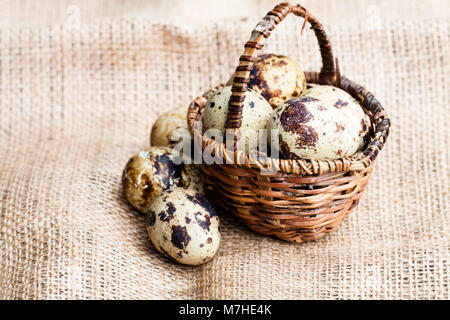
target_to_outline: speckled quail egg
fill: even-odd
[[[146,226],[150,239],[157,250],[172,259],[182,264],[195,265],[200,265],[212,259],[219,247],[220,242],[219,219],[209,201],[202,195],[192,190],[181,188],[173,188],[165,191],[155,198],[149,208],[146,218]]]
[[[245,146],[245,150],[249,150],[255,145],[250,141],[259,141],[259,134],[258,130],[265,129],[273,110],[269,103],[259,94],[252,90],[247,90],[244,101],[243,114],[241,128],[241,139],[244,143],[240,145]],[[231,86],[227,86],[218,90],[210,97],[205,105],[203,113],[203,122],[205,129],[216,129],[224,133],[226,123],[228,108],[228,103],[231,96]]]
[[[178,164],[174,163],[174,156],[171,149],[166,147],[152,147],[141,151],[133,156],[128,162],[123,172],[122,179],[123,190],[126,198],[133,207],[142,212],[146,212],[150,204],[155,197],[164,190],[176,186],[180,186],[196,190],[200,192],[204,192],[204,185],[199,170],[193,165],[189,164]]]
[[[200,193],[203,194],[205,193],[205,184],[202,177],[202,173],[199,165],[189,164],[184,164],[182,167],[181,172],[182,186],[186,188],[191,189]]]
[[[258,56],[255,61],[254,66],[250,74],[250,80],[248,84],[249,88],[261,94],[272,106],[274,108],[285,101],[301,95],[306,86],[306,80],[304,72],[300,68],[293,60],[286,56],[273,54],[263,54]]]
[[[182,134],[188,130],[187,123],[187,116],[188,106],[184,106],[176,109],[171,110],[162,114],[155,122],[152,127],[150,138],[150,144],[153,146],[173,146],[179,142],[179,138],[173,141],[171,139],[176,132],[181,137]]]
[[[359,117],[362,110],[364,119],[360,121],[361,130],[359,132],[359,136],[363,138],[358,147],[359,150],[370,141],[371,125],[371,121],[369,116],[363,112],[361,107],[357,100],[344,90],[333,86],[313,84],[308,84],[308,88],[303,92],[302,96],[309,96],[320,100],[324,105],[332,105],[350,118],[353,116]]]
[[[268,124],[268,129],[278,129],[280,151],[286,157],[292,159],[304,158],[313,159],[335,159],[351,156],[363,147],[364,139],[369,127],[366,117],[361,107],[354,101],[341,95],[333,100],[328,98],[323,100],[309,96],[304,96],[287,101],[275,109],[273,115]]]
[[[307,90],[317,86],[321,86],[319,84],[313,83],[307,83],[306,86],[305,90],[302,92],[302,95],[305,95],[305,93]]]

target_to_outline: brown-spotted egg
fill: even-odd
[[[241,128],[241,140],[245,143],[240,145],[245,146],[245,150],[250,150],[253,143],[259,141],[259,131],[257,130],[265,129],[273,110],[269,103],[259,94],[252,90],[247,90],[244,102]],[[226,86],[216,91],[211,97],[210,97],[205,105],[203,112],[203,122],[205,129],[216,129],[223,133],[225,130],[228,108],[228,103],[231,96],[231,86]]]
[[[203,264],[213,258],[219,247],[220,242],[219,219],[209,201],[202,195],[192,190],[181,188],[173,188],[165,191],[155,198],[149,208],[146,218],[146,226],[150,239],[157,250],[172,259],[182,264],[195,265]]]
[[[180,137],[188,130],[187,123],[187,119],[188,105],[183,107],[177,108],[166,112],[161,115],[155,122],[152,127],[150,138],[150,144],[153,146],[173,146],[179,142],[175,133]],[[172,140],[172,138],[176,138],[176,139]]]
[[[302,96],[306,96],[313,97],[320,100],[324,104],[331,105],[333,106],[350,119],[355,117],[359,120],[362,110],[363,118],[359,124],[360,125],[354,125],[359,128],[359,142],[358,151],[370,141],[370,134],[372,133],[370,117],[363,111],[361,106],[358,101],[345,91],[339,88],[333,86],[316,84],[310,86],[303,92]]]
[[[145,213],[148,209],[153,199],[163,191],[173,187],[179,186],[189,188],[200,192],[204,192],[204,184],[201,178],[199,169],[192,164],[174,163],[175,158],[171,149],[166,147],[152,147],[141,151],[133,156],[128,162],[123,172],[122,179],[123,190],[126,198],[131,205],[138,210]]]

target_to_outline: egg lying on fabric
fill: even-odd
[[[200,193],[203,194],[205,193],[205,185],[202,177],[202,173],[199,165],[191,164],[184,164],[181,170],[181,174],[182,186],[186,188],[191,189]]]
[[[360,105],[349,95],[345,92],[336,94],[340,89],[331,90],[326,87],[327,95],[316,88],[323,86],[314,86],[311,90],[319,90],[313,92],[306,92],[304,96],[287,101],[274,110],[273,115],[268,124],[268,129],[279,129],[278,134],[281,153],[286,157],[292,159],[304,158],[311,159],[335,159],[351,156],[365,145],[365,137],[369,129],[368,117],[364,113]]]
[[[184,106],[164,113],[157,119],[152,127],[150,138],[150,144],[153,146],[173,146],[179,142],[183,133],[188,133],[187,118],[188,106]],[[175,137],[174,141],[172,141],[172,137]]]
[[[258,55],[250,74],[250,80],[247,87],[261,94],[272,106],[274,108],[285,101],[300,96],[306,86],[306,80],[304,72],[300,68],[293,60],[286,56],[271,54]]]
[[[146,212],[150,204],[155,197],[163,191],[175,186],[182,186],[202,192],[204,192],[204,185],[198,170],[195,165],[179,164],[174,163],[174,157],[171,149],[166,147],[151,147],[141,151],[133,156],[128,162],[123,172],[122,179],[123,190],[126,198],[133,207],[142,212]]]
[[[209,201],[202,195],[192,190],[181,188],[174,188],[165,191],[155,198],[150,207],[146,217],[146,226],[150,239],[157,250],[172,259],[183,264],[196,265],[202,264],[213,258],[219,247],[220,242],[219,219]]]
[[[267,123],[271,116],[273,110],[269,103],[259,94],[251,90],[247,90],[244,101],[242,122],[241,127],[241,136],[242,146],[245,146],[245,150],[253,149],[253,147],[259,139],[258,130],[266,128]],[[210,97],[205,105],[203,112],[203,122],[205,129],[216,129],[223,133],[225,130],[229,100],[231,96],[231,86],[227,86],[218,90]]]

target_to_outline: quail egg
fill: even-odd
[[[247,151],[253,149],[259,140],[260,130],[264,130],[271,115],[273,110],[269,103],[259,94],[252,90],[247,90],[244,101],[243,114],[241,128],[241,139],[244,143],[241,144]],[[228,103],[231,96],[231,86],[226,86],[216,91],[211,97],[210,97],[205,105],[203,113],[203,122],[205,129],[216,129],[223,133],[225,130],[228,108]]]
[[[273,54],[262,54],[257,57],[250,75],[250,80],[247,87],[261,94],[271,105],[274,108],[285,101],[301,95],[306,86],[306,80],[304,72],[300,68],[293,60],[286,56]]]
[[[172,150],[166,147],[152,147],[141,151],[133,156],[128,162],[123,172],[122,179],[123,190],[126,198],[133,207],[142,212],[146,212],[150,204],[155,197],[164,190],[176,186],[181,186],[196,190],[200,192],[204,192],[204,185],[198,168],[191,164],[178,164],[174,163],[174,156]]]
[[[339,88],[333,86],[325,85],[312,84],[308,84],[308,88],[303,92],[302,96],[307,96],[315,98],[320,100],[323,104],[327,104],[332,105],[346,114],[350,117],[356,113],[360,114],[361,107],[358,101],[345,91]],[[363,146],[370,142],[371,125],[371,121],[369,116],[363,112],[364,116],[364,120],[361,124],[361,129],[360,133],[363,137],[362,145],[359,146],[358,151]]]
[[[292,159],[304,158],[313,159],[335,159],[351,156],[363,147],[369,127],[368,119],[361,107],[352,97],[341,94],[332,96],[330,94],[320,98],[308,95],[289,100],[276,108],[268,124],[268,129],[278,129],[278,134],[281,153],[286,157]]]
[[[182,264],[195,265],[203,264],[213,258],[219,247],[220,242],[219,219],[209,201],[202,195],[192,190],[181,188],[173,188],[165,191],[156,197],[150,206],[146,218],[146,226],[150,239],[157,250],[172,259]]]
[[[169,111],[162,114],[155,122],[152,128],[150,138],[150,142],[152,146],[173,146],[177,144],[180,140],[182,135],[188,130],[187,123],[187,118],[188,106],[175,109]],[[176,138],[173,141],[172,138]]]
[[[189,164],[184,164],[182,167],[181,172],[182,186],[186,188],[191,189],[198,192],[202,194],[205,194],[206,187],[202,177],[202,173],[199,165]]]

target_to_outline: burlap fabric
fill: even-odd
[[[305,244],[291,244],[253,233],[228,216],[221,216],[222,244],[214,261],[196,268],[176,265],[161,257],[151,245],[144,229],[144,218],[129,207],[121,193],[121,173],[126,162],[133,153],[147,146],[150,127],[159,114],[174,107],[185,105],[208,88],[228,79],[237,63],[243,45],[256,21],[227,20],[193,28],[154,24],[144,19],[94,23],[77,27],[68,25],[28,29],[1,28],[0,36],[0,298],[13,299],[75,298],[106,299],[132,298],[245,299],[249,298],[300,299],[392,298],[397,299],[448,299],[450,279],[449,202],[449,80],[450,68],[449,21],[397,20],[325,24],[345,75],[370,89],[383,104],[392,119],[392,132],[386,147],[380,154],[367,191],[360,204],[333,234],[319,241]],[[319,70],[320,60],[314,36],[310,30],[299,38],[300,21],[290,17],[274,32],[265,50],[287,54],[298,61],[305,70]]]

